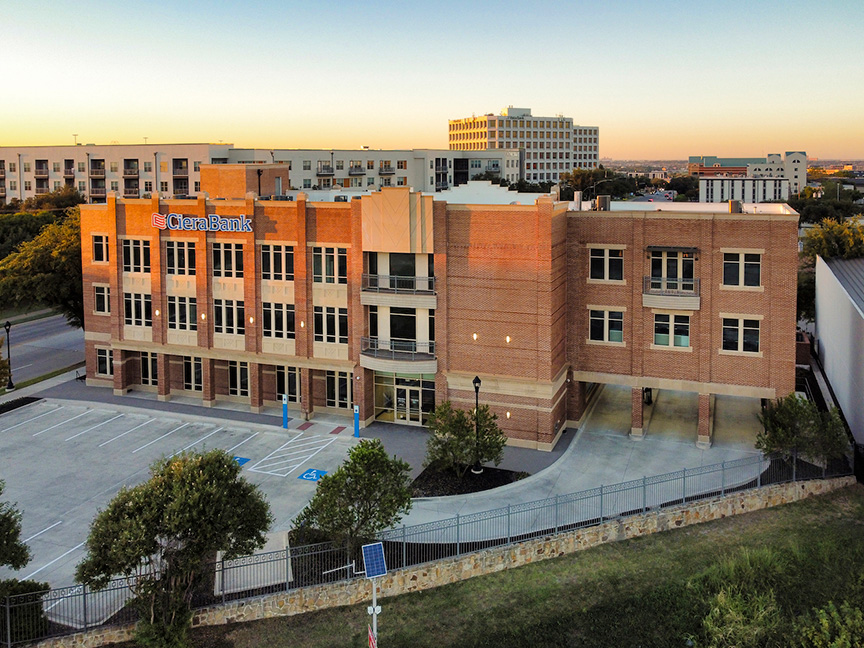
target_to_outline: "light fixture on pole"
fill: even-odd
[[[480,446],[479,437],[479,392],[481,384],[481,379],[476,375],[472,382],[475,390],[475,412],[474,416],[475,420],[475,464],[471,470],[473,474],[481,474],[483,469],[480,463],[480,454],[479,450]]]
[[[10,331],[12,326],[10,321],[5,321],[4,328],[6,332],[7,345],[7,349],[8,371],[9,371],[8,380],[6,388],[6,391],[11,391],[15,389],[12,379],[11,358],[11,354]]]

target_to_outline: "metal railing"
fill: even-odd
[[[852,475],[848,460],[821,466],[762,455],[613,484],[536,501],[512,505],[423,524],[394,528],[360,542],[383,541],[387,565],[391,570],[420,565],[459,556],[492,547],[511,544],[701,500],[775,484]],[[321,543],[212,563],[193,595],[194,608],[299,588],[360,578],[360,557],[343,546]],[[50,637],[66,635],[97,626],[125,625],[138,619],[135,608],[129,605],[132,594],[125,578],[113,579],[106,588],[95,592],[82,585],[0,598],[0,646],[15,646]]]
[[[66,167],[68,168],[64,168],[63,173],[64,177],[67,178],[73,177],[74,179],[75,173],[75,169],[72,167]]]
[[[332,176],[335,172],[333,166],[329,165],[318,165],[316,174],[320,176]]]
[[[104,167],[100,168],[95,167],[91,167],[91,168],[89,173],[90,177],[97,178],[104,178],[106,171]]]
[[[654,277],[645,276],[643,279],[643,294],[649,294],[679,296],[698,296],[700,293],[700,279],[696,278],[676,278]]]
[[[34,177],[37,178],[44,179],[49,177],[49,169],[46,167],[38,167],[34,169]]]
[[[106,194],[106,188],[104,187],[91,187],[91,188],[90,192],[91,196],[105,196]]]
[[[382,339],[375,337],[361,337],[361,353],[373,357],[409,361],[435,359],[435,341],[426,342],[404,339]]]
[[[390,166],[380,166],[378,170],[379,175],[391,175],[395,173],[395,171],[394,167]]]
[[[402,276],[371,274],[364,273],[362,276],[362,289],[367,291],[376,292],[384,292],[414,294],[421,293],[434,293],[435,289],[435,277]]]
[[[359,166],[349,166],[349,176],[361,175],[365,175],[366,171],[365,167]]]
[[[139,170],[137,167],[131,168],[133,167],[123,167],[123,177],[128,178],[137,178],[139,175]]]

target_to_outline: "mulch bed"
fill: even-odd
[[[473,474],[469,468],[461,479],[451,470],[440,471],[434,465],[427,468],[413,481],[414,497],[428,497],[465,494],[493,489],[520,480],[530,475],[525,472],[520,472],[496,468],[484,467],[482,473],[478,475]]]

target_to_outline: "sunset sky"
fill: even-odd
[[[784,1],[757,0],[509,2],[305,1],[250,0],[246,2],[126,2],[95,0],[44,3],[0,0],[2,92],[0,107],[0,145],[44,145],[89,143],[231,142],[238,146],[280,148],[447,148],[447,119],[499,111],[507,105],[530,108],[539,116],[562,114],[583,125],[600,126],[600,156],[616,159],[684,158],[690,155],[751,156],[801,149],[818,158],[864,158],[864,86],[859,65],[864,55],[860,0]]]

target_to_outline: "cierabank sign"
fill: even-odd
[[[199,231],[244,232],[252,233],[252,222],[244,215],[232,218],[227,218],[216,215],[211,215],[205,218],[195,217],[172,213],[165,215],[158,213],[152,213],[151,222],[153,227],[162,230]]]

